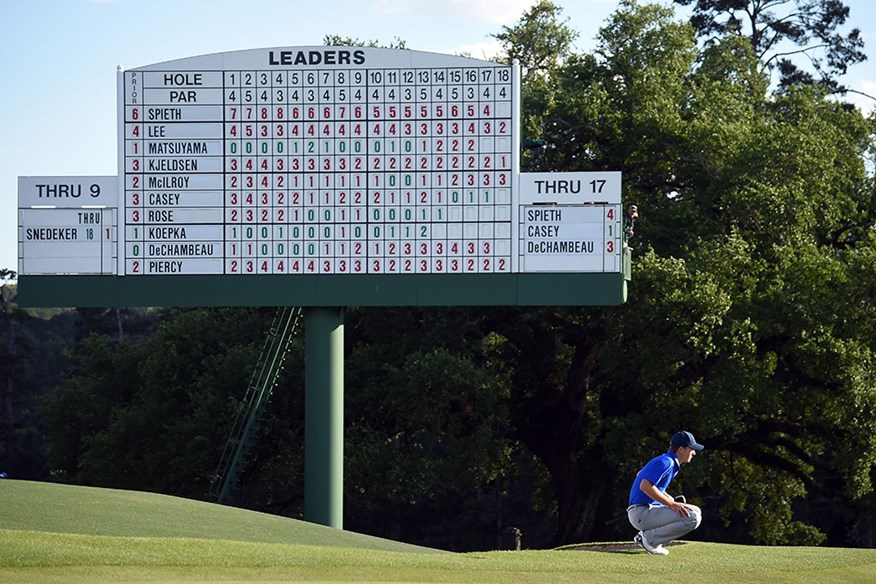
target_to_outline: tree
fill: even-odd
[[[694,7],[691,22],[700,37],[709,43],[731,36],[745,36],[757,58],[770,70],[777,69],[780,75],[780,83],[784,87],[800,83],[817,83],[837,92],[849,91],[838,82],[849,66],[867,60],[860,29],[854,28],[847,33],[841,31],[849,16],[849,8],[839,0],[708,0],[674,0],[677,4]],[[802,68],[794,59],[801,56],[807,58]]]
[[[572,56],[549,73],[552,83],[543,87],[541,119],[548,167],[558,170],[607,169],[624,171],[624,199],[638,204],[642,218],[635,240],[635,267],[628,305],[615,309],[546,309],[497,322],[506,363],[514,373],[511,390],[512,432],[538,456],[553,477],[559,525],[553,544],[617,536],[613,513],[622,508],[634,471],[681,426],[696,431],[710,445],[708,457],[683,474],[681,485],[710,512],[748,528],[729,537],[771,543],[815,543],[825,538],[824,518],[795,516],[792,502],[820,496],[841,497],[850,510],[869,491],[876,406],[867,382],[875,365],[871,308],[855,301],[874,280],[859,273],[859,262],[872,253],[876,220],[872,182],[862,161],[872,144],[872,129],[858,112],[836,107],[821,88],[797,86],[770,97],[753,48],[730,38],[698,50],[691,30],[674,21],[671,10],[625,2],[601,31],[596,55]],[[831,450],[838,443],[857,445],[853,452]]]
[[[491,549],[500,533],[509,510],[503,510],[499,501],[509,486],[518,450],[507,438],[503,378],[486,363],[483,318],[471,309],[356,309],[347,313],[348,357],[346,361],[346,486],[347,528],[446,549]]]
[[[323,44],[327,46],[347,46],[372,47],[381,47],[393,49],[407,49],[407,42],[396,36],[388,45],[383,45],[377,40],[363,41],[357,38],[347,37],[339,35],[326,35],[323,39]]]
[[[69,340],[72,329],[72,319],[69,312],[57,311],[51,312],[20,309],[15,302],[16,286],[14,282],[15,272],[0,269],[0,316],[0,388],[0,467],[12,477],[35,480],[45,479],[46,475],[44,447],[44,423],[39,406],[41,401],[62,376],[67,363]]]
[[[523,82],[527,83],[555,68],[570,54],[572,44],[578,34],[565,23],[559,20],[562,9],[550,0],[539,0],[526,11],[515,26],[503,26],[502,31],[492,36],[502,43],[503,49],[507,62],[518,61],[521,69]]]
[[[138,490],[145,490],[205,499],[210,480],[231,425],[235,401],[243,396],[266,325],[258,311],[227,309],[181,311],[167,311],[159,330],[146,339],[118,341],[111,330],[105,335],[93,334],[83,340],[77,352],[76,368],[46,403],[50,440],[49,461],[54,475],[69,482]]]
[[[13,399],[16,375],[12,365],[17,359],[15,348],[16,344],[16,334],[15,323],[11,314],[12,284],[9,282],[15,279],[15,272],[7,269],[0,269],[0,306],[7,329],[6,333],[7,339],[4,347],[0,351],[0,355],[4,356],[2,362],[7,365],[0,369],[0,380],[3,380],[2,407],[4,426],[11,428],[15,425],[15,412],[13,406]],[[10,450],[10,431],[4,433],[3,447],[0,451],[0,460],[6,459],[6,453]]]

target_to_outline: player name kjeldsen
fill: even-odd
[[[147,149],[149,155],[210,155],[207,142],[195,142],[173,141],[171,142],[147,142]]]
[[[578,254],[593,253],[595,249],[595,245],[594,241],[576,241],[567,240],[563,241],[541,241],[537,242],[527,241],[527,253],[558,254]]]
[[[148,159],[148,171],[153,172],[198,172],[198,159],[172,159],[160,158],[158,159]]]
[[[213,243],[167,243],[165,244],[149,244],[147,247],[147,255],[151,257],[183,257],[214,256],[215,246]]]

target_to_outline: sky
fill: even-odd
[[[0,0],[0,265],[0,269],[18,270],[17,183],[18,176],[67,176],[118,175],[116,77],[117,67],[132,68],[169,60],[219,52],[258,48],[321,45],[326,34],[388,44],[397,38],[405,41],[409,49],[491,58],[499,47],[492,35],[517,22],[534,0],[329,0],[306,2],[299,0]],[[848,87],[876,96],[876,4],[870,0],[844,0],[851,10],[849,25],[862,29],[869,61],[852,67],[844,80]],[[568,25],[579,33],[575,44],[578,51],[592,51],[594,37],[618,4],[617,0],[556,0]],[[871,110],[876,102],[849,94],[849,99]]]

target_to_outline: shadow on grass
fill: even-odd
[[[634,543],[630,542],[612,542],[608,543],[598,543],[574,544],[558,548],[559,551],[581,551],[611,553],[631,555],[629,554],[643,554],[647,553],[641,547]],[[670,542],[663,547],[673,547],[682,545],[686,542]]]

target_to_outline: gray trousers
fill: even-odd
[[[645,538],[649,544],[656,546],[664,544],[681,537],[697,528],[700,524],[702,519],[702,513],[700,508],[694,505],[686,504],[692,513],[687,517],[682,517],[670,508],[661,505],[641,506],[636,506],[628,508],[628,517],[630,522],[637,530],[642,531]]]

